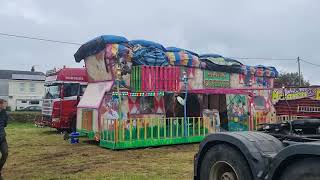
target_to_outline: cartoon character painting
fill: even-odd
[[[227,109],[228,117],[229,121],[228,123],[228,127],[230,131],[237,131],[242,130],[240,131],[247,130],[248,128],[248,119],[249,117],[248,108],[246,96],[242,95],[229,95],[227,99],[228,104]]]
[[[119,119],[118,107],[119,107],[118,103],[118,99],[111,96],[112,95],[106,95],[104,101],[102,104],[100,111],[101,118],[104,125],[103,125],[105,129],[112,129],[113,127],[114,121]]]

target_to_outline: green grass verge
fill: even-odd
[[[193,171],[193,157],[198,148],[198,144],[167,146],[155,148],[149,148],[130,150],[113,151],[101,147],[97,144],[88,143],[85,138],[78,144],[72,145],[67,141],[63,141],[63,135],[56,133],[56,130],[48,128],[37,128],[31,123],[15,123],[9,123],[6,129],[7,133],[7,139],[9,146],[9,157],[3,171],[3,175],[4,179],[140,179],[192,179]]]

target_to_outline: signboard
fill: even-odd
[[[205,70],[204,73],[204,87],[207,88],[221,88],[230,87],[230,74],[225,72],[218,72]]]
[[[272,93],[272,99],[273,101],[284,100],[284,99],[288,100],[292,100],[304,98],[308,98],[306,97],[313,98],[319,100],[320,100],[320,89],[311,87],[309,88],[294,88],[278,89],[274,89]]]

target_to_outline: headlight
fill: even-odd
[[[60,118],[52,118],[53,123],[54,122],[56,122],[60,121]]]

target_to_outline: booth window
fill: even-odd
[[[262,96],[255,96],[254,99],[254,103],[257,109],[265,109],[266,107],[266,101],[264,97]]]
[[[155,113],[154,102],[154,97],[149,97],[145,96],[147,97],[140,97],[140,113],[145,114],[151,114]]]

